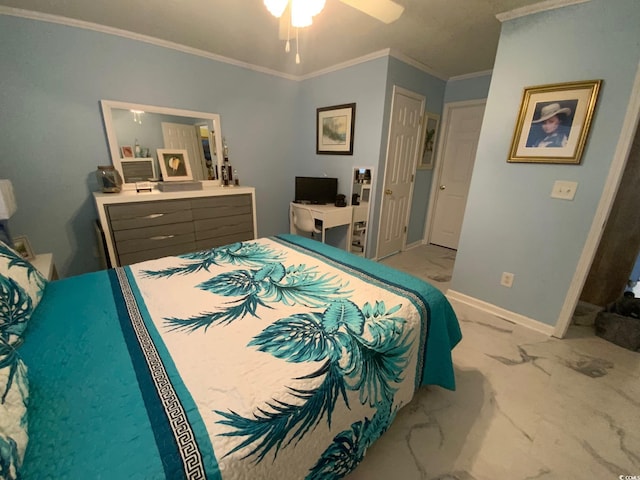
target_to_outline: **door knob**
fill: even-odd
[[[385,192],[386,195],[391,195],[393,193],[392,190],[388,189],[386,189]]]
[[[445,190],[446,188],[446,186],[444,185],[440,185],[439,189],[441,190]]]

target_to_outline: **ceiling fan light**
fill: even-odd
[[[292,0],[291,5],[292,25],[299,28],[306,27],[312,24],[312,17],[317,14],[323,9],[326,0]]]
[[[271,14],[278,18],[281,17],[288,3],[288,0],[264,0],[264,3],[268,10]]]
[[[305,2],[307,6],[306,8],[310,16],[314,16],[321,12],[325,5],[325,0],[308,0]]]
[[[312,16],[308,14],[306,10],[299,1],[292,3],[291,14],[291,25],[294,27],[301,28],[309,26],[312,24]]]

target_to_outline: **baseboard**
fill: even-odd
[[[465,304],[480,310],[497,316],[545,335],[552,336],[554,332],[554,326],[549,325],[522,315],[510,311],[497,306],[469,296],[453,290],[449,289],[446,294],[448,298]]]
[[[418,241],[413,242],[410,244],[405,245],[404,251],[405,250],[410,250],[412,249],[423,245],[423,241],[422,240],[418,240]]]

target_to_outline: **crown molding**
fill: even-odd
[[[397,51],[390,49],[384,49],[319,70],[303,75],[292,75],[252,64],[177,43],[159,39],[155,37],[81,20],[50,14],[0,5],[0,15],[6,15],[74,27],[134,40],[204,58],[293,81],[302,81],[370,61],[379,58],[391,56],[428,74],[444,81],[450,80],[447,76]]]
[[[287,74],[263,67],[230,58],[180,44],[133,32],[89,22],[61,16],[4,6],[0,6],[0,14],[24,18],[52,23],[79,28],[135,40],[154,45],[209,59],[266,74],[283,78],[288,80],[299,81],[301,77]]]
[[[391,49],[389,51],[389,55],[426,73],[439,79],[446,81],[449,79],[447,76],[417,61],[398,51]]]
[[[449,78],[448,81],[459,81],[464,80],[481,77],[488,76],[492,75],[493,71],[492,69],[488,69],[490,70],[486,70],[473,73],[466,74],[455,76]]]
[[[588,2],[589,0],[547,0],[542,2],[505,12],[497,14],[496,17],[500,22],[503,22],[514,19],[545,11],[552,10],[569,6]]]
[[[379,58],[385,57],[390,55],[390,49],[385,49],[359,57],[319,70],[300,76],[296,77],[296,79],[301,81],[320,76],[363,63]]]

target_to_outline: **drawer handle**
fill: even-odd
[[[149,219],[153,219],[161,217],[165,215],[164,213],[153,213],[155,214],[150,214],[143,217],[141,218]]]
[[[171,234],[173,235],[161,235],[148,238],[151,240],[162,240],[169,239],[175,237],[175,235]]]

